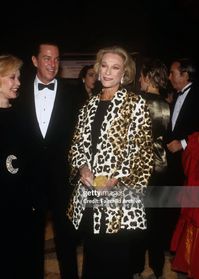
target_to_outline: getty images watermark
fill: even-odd
[[[199,208],[199,187],[195,186],[148,186],[143,193],[140,191],[138,186],[134,187],[127,186],[125,187],[121,187],[121,190],[105,190],[87,189],[85,188],[83,192],[83,202],[88,206],[123,206],[132,206],[138,203],[143,203],[145,207],[152,208]]]

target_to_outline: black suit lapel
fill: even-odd
[[[181,125],[185,125],[185,123],[184,119],[186,116],[188,112],[189,109],[190,111],[190,102],[192,97],[191,92],[189,92],[184,101],[180,111],[177,119],[175,124],[174,131],[180,129],[178,128],[183,129],[183,126]]]
[[[30,128],[35,136],[41,140],[43,137],[40,129],[38,120],[37,119],[36,110],[34,94],[34,83],[32,83],[32,86],[28,92],[29,92],[28,97],[27,96],[28,100],[26,101],[28,112],[28,113],[30,116],[29,118],[31,122],[30,123]]]
[[[59,122],[60,112],[61,101],[60,99],[62,94],[59,82],[57,82],[57,89],[54,103],[50,119],[46,134],[45,139],[46,139],[53,136],[52,132],[53,133],[56,133],[57,129],[59,129],[58,122]]]

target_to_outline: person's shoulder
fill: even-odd
[[[190,104],[190,106],[197,107],[199,102],[199,87],[197,83],[193,83],[189,92],[187,96],[186,95],[185,103]]]
[[[159,101],[163,106],[170,108],[170,105],[168,101],[164,99],[166,98],[162,97],[164,96],[160,96]]]
[[[199,97],[199,83],[193,83],[190,90],[191,92],[192,93],[193,93],[195,97]]]
[[[60,91],[63,97],[69,97],[73,98],[74,95],[77,90],[76,89],[76,85],[64,78],[57,78],[57,90]]]
[[[68,79],[60,77],[55,78],[57,79],[57,83],[60,87],[61,86],[65,88],[70,88],[68,89],[72,88],[73,85]]]

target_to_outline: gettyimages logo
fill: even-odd
[[[85,189],[83,192],[83,202],[88,206],[129,206],[133,206],[137,204],[143,203],[145,207],[152,208],[199,208],[199,187],[193,186],[194,187],[188,186],[148,186],[144,194],[136,190],[129,186],[124,189],[118,190],[107,190]]]

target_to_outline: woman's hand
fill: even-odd
[[[110,188],[111,188],[117,184],[118,180],[115,178],[111,178],[107,180],[106,186],[107,190]]]
[[[79,169],[80,175],[80,179],[82,183],[88,187],[91,187],[93,184],[93,179],[94,177],[91,171],[88,167],[89,166],[85,165],[79,168],[81,169]]]

